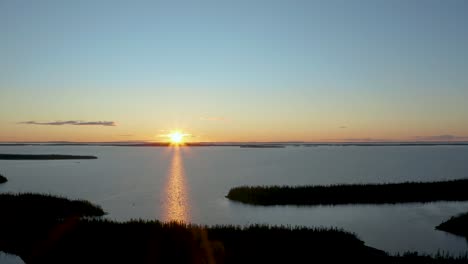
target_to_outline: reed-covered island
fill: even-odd
[[[95,156],[72,155],[50,154],[41,154],[37,155],[35,154],[0,154],[0,160],[61,160],[82,159],[97,159],[97,157]]]
[[[0,193],[0,202],[1,218],[23,218],[31,219],[46,218],[50,219],[61,218],[76,216],[80,217],[84,216],[88,217],[97,216],[103,216],[105,213],[101,207],[84,200],[72,200],[62,197],[45,194],[27,193],[14,194],[8,193]]]
[[[327,205],[350,204],[387,204],[442,201],[464,201],[468,200],[468,179],[431,182],[410,182],[378,184],[347,184],[323,186],[319,185],[303,186],[244,186],[232,188],[229,192],[226,197],[231,200],[254,205]]]
[[[4,177],[1,173],[0,176],[0,184],[4,183],[8,181],[6,177]]]
[[[457,235],[462,236],[468,239],[468,212],[453,217],[437,226],[436,229],[448,232]]]

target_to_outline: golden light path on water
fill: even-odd
[[[172,221],[189,222],[190,218],[189,206],[188,205],[189,200],[184,167],[183,163],[181,146],[172,146],[171,149],[172,153],[172,157],[166,180],[166,184],[164,190],[164,195],[163,199],[164,203],[163,208],[163,221]]]

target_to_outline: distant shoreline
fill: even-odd
[[[97,159],[97,157],[95,156],[90,156],[68,155],[46,154],[35,155],[29,154],[0,154],[0,160],[61,160],[82,159]]]
[[[326,142],[322,143],[316,142],[188,142],[179,146],[184,147],[232,147],[255,148],[281,148],[290,146],[293,147],[321,147],[319,146],[334,147],[358,146],[369,147],[396,146],[406,147],[404,146],[468,146],[468,142]],[[172,146],[171,143],[165,142],[0,142],[0,146],[109,146],[132,147],[167,147]]]
[[[232,188],[226,196],[230,200],[247,204],[264,206],[279,205],[295,205],[300,206],[323,205],[364,204],[387,204],[408,203],[421,202],[419,203],[442,201],[468,201],[468,179],[432,182],[412,182],[377,184],[348,184],[324,186],[317,185],[305,186],[243,186]]]
[[[250,145],[240,145],[240,148],[284,148],[287,146],[283,145],[272,145],[268,144],[258,145],[254,145],[248,144]]]

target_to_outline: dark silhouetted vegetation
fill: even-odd
[[[258,263],[415,263],[466,263],[467,258],[454,258],[446,256],[421,256],[415,253],[408,253],[402,256],[390,256],[384,252],[367,246],[354,235],[339,229],[294,227],[274,227],[262,225],[253,225],[245,227],[231,226],[215,226],[209,227],[172,222],[166,223],[155,221],[137,221],[121,222],[80,216],[103,215],[94,207],[89,208],[90,203],[79,201],[71,201],[63,198],[33,194],[23,194],[15,195],[7,194],[0,197],[0,206],[2,213],[0,220],[0,251],[18,255],[28,264],[83,263]],[[30,210],[28,214],[14,214]]]
[[[414,253],[407,253],[401,256],[390,256],[382,251],[365,246],[364,243],[351,234],[337,229],[275,227],[256,225],[241,228],[236,226],[221,226],[207,227],[174,222],[164,223],[157,221],[133,221],[121,223],[108,220],[98,219],[67,218],[59,220],[23,219],[0,219],[0,224],[3,228],[0,238],[0,250],[20,256],[27,264],[48,263],[167,263],[315,263],[466,263],[468,259],[464,257],[456,258],[442,255],[433,257]]]
[[[62,218],[74,216],[101,216],[105,214],[102,208],[87,201],[81,200],[71,200],[61,197],[49,195],[28,193],[17,194],[3,193],[0,196],[0,204],[1,218],[17,218],[22,217],[36,219],[40,217],[43,218]]]
[[[4,177],[1,173],[0,176],[0,184],[4,183],[8,181],[6,177]]]
[[[389,256],[383,252],[367,247],[353,235],[339,230],[259,226],[255,225],[243,228],[231,226],[205,227],[172,222],[167,224],[156,221],[135,221],[120,223],[107,220],[71,218],[54,221],[31,220],[10,221],[0,220],[2,226],[7,227],[0,237],[0,250],[20,256],[27,263],[191,263],[299,263],[305,260],[312,261],[331,262],[351,261],[385,263]]]
[[[97,157],[95,156],[89,156],[69,155],[47,154],[36,155],[26,154],[0,154],[0,160],[59,160],[80,159],[97,159]]]
[[[416,252],[407,252],[402,255],[398,254],[393,257],[392,263],[407,264],[419,263],[430,264],[451,264],[468,263],[468,255],[457,256],[453,256],[446,254],[438,253],[434,255],[420,254]]]
[[[386,204],[441,201],[464,201],[468,200],[468,179],[463,179],[459,180],[434,182],[413,182],[378,184],[350,184],[323,186],[242,186],[231,189],[226,197],[232,200],[244,203],[256,205],[326,205],[349,204]]]
[[[461,236],[462,236],[468,239],[468,213],[464,213],[453,217],[437,226],[436,229],[444,231]]]

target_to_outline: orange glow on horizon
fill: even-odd
[[[170,145],[175,146],[184,145],[184,144],[187,140],[185,138],[191,134],[183,133],[182,131],[178,130],[175,130],[171,132],[168,134],[163,136],[167,138]]]
[[[183,143],[183,140],[185,135],[183,134],[179,131],[175,131],[168,135],[171,143],[177,145]]]

